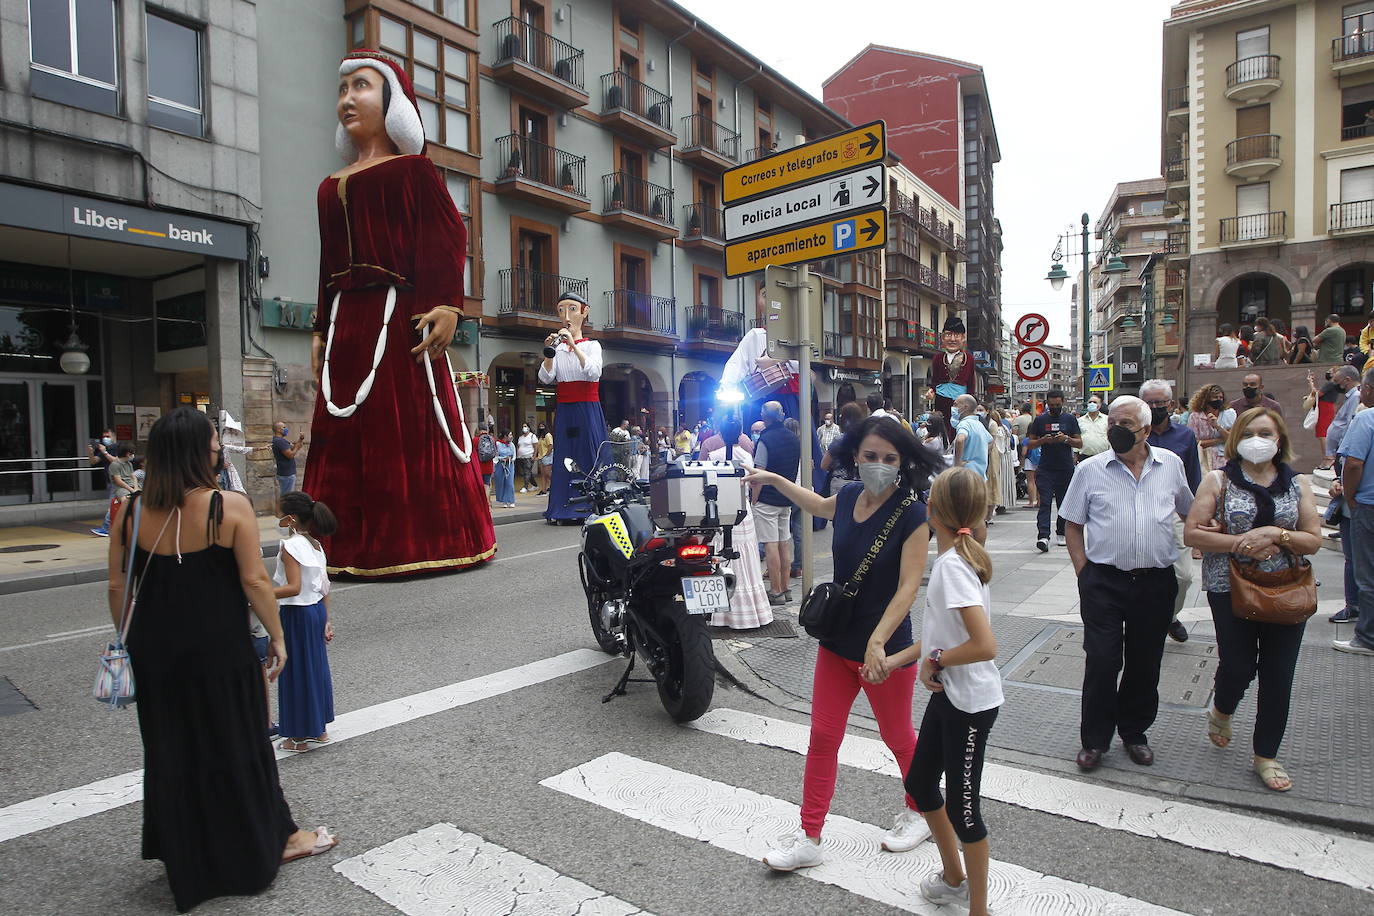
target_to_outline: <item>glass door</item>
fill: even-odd
[[[31,410],[28,382],[0,381],[0,504],[25,504],[33,501],[35,476],[28,473],[34,465],[28,460],[33,457]]]
[[[69,459],[85,457],[85,439],[80,434],[81,419],[85,417],[84,402],[84,389],[79,389],[76,381],[35,381],[40,401],[41,433],[37,440],[38,457],[49,459],[44,464],[49,471],[43,475],[42,487],[47,491],[41,497],[50,500],[68,500],[81,498],[90,487],[90,474],[76,469],[80,463]],[[72,468],[72,470],[55,470],[59,468]]]

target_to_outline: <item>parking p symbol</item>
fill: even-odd
[[[833,230],[833,247],[836,252],[853,247],[856,242],[856,236],[855,231],[856,225],[854,220],[848,220],[834,224]]]

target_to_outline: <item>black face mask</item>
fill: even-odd
[[[1253,400],[1258,396],[1259,390],[1257,387],[1242,387],[1242,393],[1247,400]]]
[[[1209,406],[1215,409],[1221,409],[1224,405],[1224,399],[1215,399],[1208,402]]]
[[[1132,450],[1136,444],[1136,434],[1132,431],[1119,425],[1110,427],[1107,434],[1109,444],[1117,454],[1123,454]]]
[[[1157,426],[1162,424],[1168,419],[1169,411],[1167,407],[1152,407],[1151,410],[1152,425]]]
[[[1049,415],[1053,416],[1057,416],[1061,415],[1062,411],[1062,406],[1052,406],[1048,408]]]

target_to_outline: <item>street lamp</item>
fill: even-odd
[[[1087,361],[1089,357],[1091,315],[1089,290],[1090,256],[1095,253],[1109,255],[1101,273],[1117,275],[1127,272],[1128,268],[1120,256],[1121,244],[1109,233],[1102,248],[1096,252],[1092,251],[1089,233],[1090,216],[1085,212],[1081,217],[1081,229],[1078,234],[1071,230],[1059,236],[1052,255],[1052,266],[1046,277],[1055,291],[1060,290],[1068,274],[1064,268],[1066,239],[1071,243],[1077,234],[1080,238],[1079,252],[1067,252],[1069,258],[1080,253],[1082,260],[1082,272],[1080,321],[1082,328],[1081,367],[1084,403],[1089,399]]]

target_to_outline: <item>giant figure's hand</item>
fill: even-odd
[[[435,308],[417,320],[417,331],[422,331],[427,324],[429,331],[419,345],[411,349],[411,353],[417,357],[417,363],[422,362],[426,355],[433,361],[442,357],[453,338],[457,326],[458,316],[453,310],[442,308]]]

